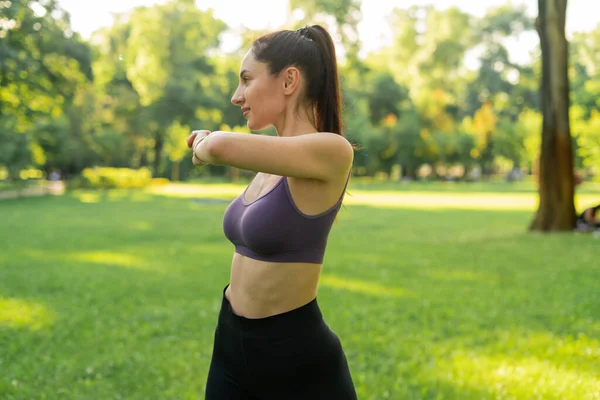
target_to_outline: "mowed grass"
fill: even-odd
[[[358,184],[352,187],[332,232],[318,296],[327,322],[342,340],[360,399],[474,399],[600,399],[600,238],[587,234],[531,234],[526,229],[535,208],[535,193],[482,190],[408,187],[400,191]],[[143,192],[76,192],[60,197],[32,198],[0,202],[0,399],[202,399],[223,286],[227,285],[233,248],[223,236],[221,223],[227,201],[244,189],[239,185],[172,185]],[[578,204],[592,204],[600,198],[593,190],[578,196]]]

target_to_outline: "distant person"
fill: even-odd
[[[262,36],[255,41],[241,64],[238,87],[230,101],[240,107],[250,130],[261,130],[274,125],[278,136],[240,134],[228,132],[193,131],[186,144],[193,149],[193,162],[197,167],[208,164],[227,165],[258,173],[245,191],[228,206],[223,219],[224,234],[235,247],[230,274],[230,283],[224,287],[206,390],[206,400],[353,400],[357,398],[346,357],[340,340],[324,321],[317,299],[317,290],[329,234],[344,197],[353,161],[353,146],[342,136],[341,99],[335,48],[329,33],[318,24],[294,31],[284,30]],[[191,223],[194,229],[202,227],[202,220]]]
[[[594,230],[600,229],[600,223],[599,216],[600,204],[596,205],[597,206],[586,208],[577,218],[577,229],[581,231],[585,231]]]

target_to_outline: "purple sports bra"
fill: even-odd
[[[339,201],[329,209],[319,215],[306,215],[297,208],[292,198],[287,178],[283,176],[269,192],[250,203],[246,203],[244,199],[247,189],[229,205],[224,215],[223,228],[225,235],[235,246],[235,252],[257,260],[273,262],[304,262],[322,264],[324,257],[328,237],[335,218],[341,206],[348,180]]]

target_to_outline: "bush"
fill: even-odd
[[[158,186],[162,186],[170,183],[170,180],[166,178],[153,178],[151,181],[151,185]]]
[[[42,170],[30,168],[28,169],[24,169],[20,171],[19,175],[20,179],[24,180],[37,179],[41,179],[45,178],[45,174]]]
[[[137,169],[119,168],[96,168],[87,168],[83,170],[81,176],[77,178],[71,183],[70,187],[85,188],[101,188],[105,189],[112,188],[139,188],[147,186],[152,182],[152,174],[150,170],[146,168]]]

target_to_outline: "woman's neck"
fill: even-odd
[[[313,116],[306,111],[297,112],[293,110],[289,110],[275,125],[278,136],[283,137],[291,137],[305,134],[318,132]]]

